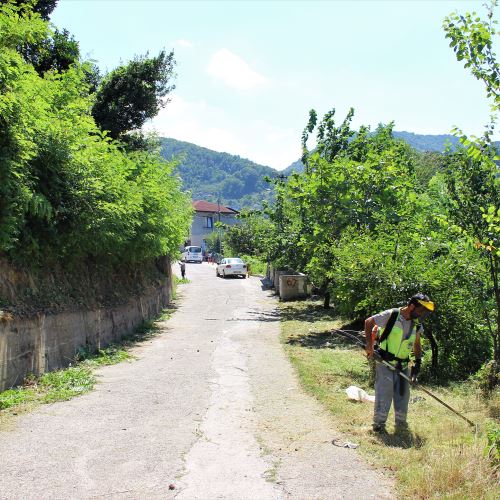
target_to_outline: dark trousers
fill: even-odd
[[[385,365],[377,364],[376,368],[375,395],[374,425],[384,425],[387,419],[391,404],[394,403],[395,420],[396,425],[402,425],[406,423],[410,391],[409,384],[397,374]],[[409,372],[407,368],[401,371],[408,376]],[[399,390],[401,385],[403,385],[402,391]]]

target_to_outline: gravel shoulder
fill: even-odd
[[[181,286],[178,308],[170,319],[161,325],[162,334],[134,349],[135,361],[98,369],[99,383],[93,392],[69,401],[40,407],[32,413],[17,417],[9,430],[0,431],[0,499],[176,498],[183,499],[267,499],[392,498],[393,482],[362,461],[355,450],[336,448],[330,442],[340,436],[320,404],[303,392],[279,342],[279,322],[275,298],[262,289],[259,278],[218,280],[211,265],[187,265],[187,276],[192,282]]]

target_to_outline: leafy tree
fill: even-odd
[[[305,166],[304,174],[292,176],[288,183],[287,198],[293,200],[295,213],[293,229],[288,229],[287,233],[296,237],[296,244],[291,246],[301,250],[304,267],[314,281],[326,294],[325,307],[328,307],[328,291],[335,276],[335,254],[333,250],[345,230],[351,227],[373,230],[381,222],[396,224],[406,216],[415,197],[415,186],[409,147],[401,141],[392,139],[392,126],[379,126],[375,133],[371,134],[368,127],[362,127],[354,140],[350,141],[353,134],[349,127],[353,114],[352,109],[338,128],[333,121],[334,111],[327,113],[318,126],[317,142],[314,150],[308,151],[306,144],[309,135],[316,127],[316,113],[312,112],[302,140],[304,154],[302,160]]]
[[[41,75],[50,70],[61,72],[66,71],[74,64],[78,62],[80,55],[78,43],[66,29],[60,31],[55,29],[51,36],[36,44],[30,43],[23,44],[19,49],[25,60],[33,65],[36,71]]]
[[[126,139],[125,134],[130,131],[140,129],[147,119],[154,117],[170,100],[162,99],[176,87],[171,84],[175,63],[173,52],[167,53],[163,50],[155,57],[139,56],[129,63],[110,72],[102,81],[96,93],[92,114],[97,124],[103,131],[107,131],[113,139]]]
[[[261,256],[267,259],[270,248],[271,239],[273,238],[274,229],[274,225],[272,221],[260,211],[248,211],[244,210],[239,215],[240,223],[235,225],[226,227],[224,233],[224,246],[235,255],[254,255]]]
[[[80,56],[78,43],[70,34],[66,29],[60,31],[57,29],[47,31],[44,37],[40,37],[37,41],[27,39],[19,43],[17,48],[27,62],[33,65],[37,72],[42,75],[47,71],[52,70],[60,72],[65,71],[73,64],[79,61]],[[57,0],[31,0],[27,1],[23,0],[0,0],[0,4],[10,5],[13,11],[17,12],[21,15],[28,15],[32,13],[38,14],[42,19],[47,20],[57,4]]]
[[[449,158],[447,174],[447,185],[450,196],[449,226],[452,231],[459,231],[480,253],[489,268],[491,290],[495,305],[491,309],[490,300],[483,300],[483,313],[492,337],[494,366],[491,385],[499,382],[497,375],[500,371],[500,284],[499,280],[500,264],[500,188],[498,167],[493,160],[496,154],[491,142],[491,136],[498,111],[500,107],[500,70],[494,51],[494,41],[498,34],[493,16],[498,1],[494,0],[487,7],[487,20],[482,20],[475,12],[462,15],[452,14],[445,19],[443,26],[458,61],[463,60],[474,76],[484,84],[487,97],[491,99],[492,117],[482,139],[470,138],[457,129],[468,155],[463,154]]]
[[[40,15],[43,20],[48,21],[51,14],[57,5],[58,0],[0,0],[0,3],[6,4],[10,3],[18,6],[25,9],[29,9],[36,13]]]
[[[464,67],[470,69],[471,73],[485,85],[487,97],[492,99],[493,110],[498,110],[500,106],[500,68],[495,56],[493,44],[498,33],[495,28],[497,22],[493,19],[494,9],[497,5],[497,0],[493,0],[487,6],[487,20],[482,19],[474,12],[461,15],[455,12],[446,17],[443,24],[446,37],[450,39],[450,46],[454,51],[458,61],[464,61]]]
[[[13,5],[1,5],[0,11],[0,252],[29,265],[48,261],[67,262],[76,259],[93,258],[102,262],[110,261],[135,262],[163,255],[175,255],[190,223],[191,210],[189,197],[180,191],[180,181],[173,175],[174,163],[164,161],[156,150],[128,153],[101,133],[89,112],[91,105],[84,66],[75,64],[63,73],[48,72],[42,78],[29,63],[22,58],[17,49],[23,43],[38,43],[44,39],[49,31],[48,24],[32,11],[20,17]]]

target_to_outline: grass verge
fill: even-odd
[[[181,278],[174,274],[173,277],[172,298],[173,300],[177,300],[178,294],[177,296],[178,290],[177,290],[179,285],[186,284],[190,283],[190,280],[187,278]]]
[[[17,413],[29,411],[39,404],[50,403],[69,399],[92,390],[97,381],[94,371],[98,367],[115,364],[125,361],[131,361],[135,358],[130,352],[131,348],[139,343],[152,338],[159,332],[158,322],[167,320],[170,316],[173,308],[163,310],[161,314],[153,320],[146,321],[139,325],[131,335],[122,338],[120,342],[96,351],[86,348],[79,349],[73,361],[68,368],[43,374],[39,377],[30,376],[26,378],[22,386],[5,391],[0,393],[0,421]]]
[[[249,271],[250,275],[265,276],[267,269],[267,261],[262,260],[255,256],[245,255],[241,255],[242,260],[249,266]]]
[[[493,454],[488,455],[488,432],[498,427],[498,398],[486,402],[472,383],[465,383],[444,387],[429,387],[431,391],[478,425],[477,433],[472,432],[468,425],[418,389],[412,389],[409,417],[410,432],[398,435],[388,421],[388,436],[380,437],[370,434],[374,403],[356,403],[348,400],[344,389],[352,385],[360,386],[370,394],[374,393],[367,361],[361,349],[330,333],[333,328],[340,328],[346,323],[333,315],[331,311],[323,309],[319,302],[286,302],[280,305],[282,321],[282,341],[304,387],[327,407],[340,431],[346,434],[348,438],[360,444],[359,450],[375,465],[391,471],[396,477],[398,496],[405,498],[500,498],[499,469],[495,466]],[[394,419],[392,409],[388,420]]]

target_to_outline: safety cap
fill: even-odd
[[[427,300],[417,299],[416,298],[417,302],[430,311],[434,311],[435,306],[434,302]]]

